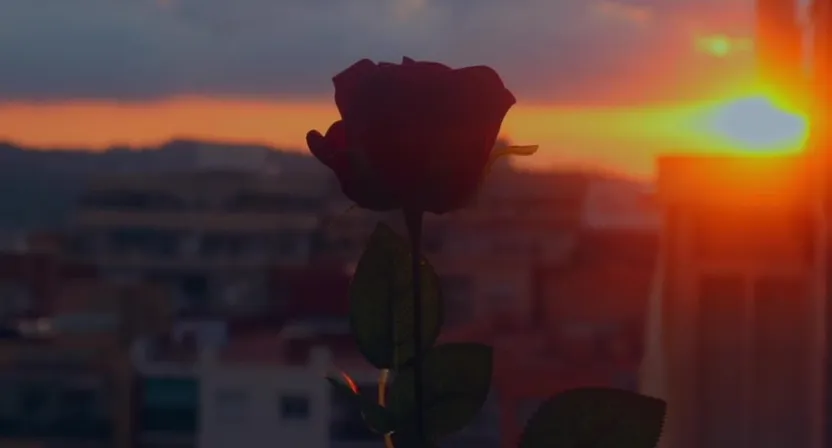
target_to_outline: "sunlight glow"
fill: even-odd
[[[784,116],[786,124],[807,114],[796,112],[783,112],[797,109],[769,89],[756,85],[753,79],[726,80],[724,88],[712,95],[692,95],[703,99],[666,103],[640,104],[612,104],[608,106],[520,104],[509,113],[501,131],[515,141],[540,143],[540,149],[535,157],[520,157],[512,162],[524,167],[541,168],[556,163],[561,166],[595,169],[615,168],[640,176],[652,176],[655,155],[671,153],[758,153],[780,149],[759,143],[769,140],[787,140],[766,128],[767,137],[749,136],[749,121],[740,119],[740,125],[732,125],[731,116],[750,110],[756,117],[760,106],[763,121],[776,121]],[[141,147],[159,145],[174,137],[268,145],[304,151],[306,131],[338,119],[338,111],[331,102],[274,102],[243,99],[185,97],[155,102],[118,104],[106,101],[55,103],[0,103],[0,139],[37,148],[86,148],[101,150],[113,145],[127,145]],[[787,151],[799,150],[806,136],[804,131],[790,144],[782,144]],[[758,98],[775,99],[768,105]]]
[[[742,151],[761,153],[778,153],[798,151],[802,148],[808,134],[808,123],[804,116],[781,108],[772,100],[764,96],[737,99],[715,109],[706,120],[707,130],[717,139]]]

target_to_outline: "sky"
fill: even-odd
[[[689,124],[693,111],[738,95],[748,86],[753,73],[752,0],[146,0],[0,0],[0,138],[38,147],[102,148],[113,144],[148,145],[177,136],[263,143],[301,150],[308,129],[325,129],[338,116],[332,103],[331,77],[360,58],[400,62],[402,56],[459,66],[487,64],[495,68],[519,100],[504,124],[503,132],[517,144],[540,144],[534,164],[571,163],[606,166],[635,174],[650,174],[655,154],[698,148]]]

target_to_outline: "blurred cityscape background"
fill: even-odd
[[[1,346],[0,440],[19,439],[54,446],[222,447],[233,446],[372,447],[383,442],[365,428],[361,417],[332,395],[323,375],[343,369],[372,391],[378,375],[357,353],[349,331],[346,293],[351,271],[378,219],[401,229],[399,217],[351,209],[330,172],[311,157],[267,149],[178,140],[160,148],[141,151],[115,150],[101,154],[29,152],[9,146],[2,149],[4,175],[4,251],[0,259],[1,316],[7,327]],[[604,384],[636,391],[646,309],[656,260],[659,217],[651,186],[605,174],[578,171],[526,172],[513,168],[507,158],[494,171],[476,205],[465,212],[427,219],[424,249],[443,277],[447,315],[444,340],[485,341],[497,347],[494,392],[484,414],[453,446],[496,446],[514,442],[523,423],[546,395],[578,385]]]
[[[118,13],[97,0],[82,0],[83,19],[56,21],[55,35],[90,36],[83,24],[125,23],[159,31],[163,62],[118,59],[126,70],[84,72],[73,60],[36,39],[26,40],[32,52],[5,51],[31,18],[55,19],[64,6],[49,2],[49,14],[26,9],[27,1],[0,0],[0,62],[21,54],[0,71],[0,448],[379,448],[383,440],[367,430],[360,415],[333,394],[323,376],[344,370],[373,394],[378,373],[364,363],[350,338],[346,302],[350,275],[369,234],[380,219],[401,230],[400,217],[356,209],[341,195],[332,173],[301,151],[229,142],[229,139],[174,139],[161,144],[109,146],[122,121],[156,136],[177,118],[170,108],[137,109],[127,103],[178,92],[183,79],[194,81],[186,92],[226,94],[227,85],[257,56],[267,17],[284,17],[278,4],[274,10],[261,2],[218,7],[205,16],[193,1],[123,2]],[[731,68],[736,54],[752,53],[756,59],[753,94],[708,108],[708,125],[682,132],[699,149],[729,149],[720,155],[684,154],[686,147],[666,147],[655,161],[649,145],[670,145],[663,138],[678,131],[674,112],[666,108],[629,110],[627,120],[576,108],[555,112],[520,105],[504,129],[513,138],[541,138],[541,157],[574,144],[573,135],[547,131],[580,128],[605,149],[585,154],[585,163],[544,166],[504,158],[470,209],[425,220],[424,250],[439,271],[445,294],[446,324],[441,341],[477,341],[495,346],[494,381],[485,409],[470,427],[443,442],[443,448],[516,448],[523,424],[548,395],[579,386],[613,386],[667,399],[669,407],[661,448],[832,448],[832,289],[828,217],[832,216],[832,176],[828,175],[832,0],[751,0],[753,38],[714,33],[695,40],[697,51]],[[618,79],[629,97],[690,88],[692,97],[703,94],[696,80],[712,77],[706,70],[679,70],[657,60],[678,52],[650,53],[647,61]],[[529,0],[515,10],[533,12],[518,19],[488,1],[462,37],[479,30],[538,52],[551,41],[512,34],[516,29],[548,30],[550,18]],[[550,2],[584,25],[578,6],[591,4],[607,32],[618,20],[645,30],[670,2]],[[302,136],[332,121],[308,106],[281,102],[284,120],[266,120],[266,126]],[[200,100],[179,111],[208,133],[223,122]],[[266,95],[271,64],[243,77],[234,94]],[[208,24],[213,38],[252,38],[236,53],[232,44],[201,47],[195,26]],[[725,9],[726,24],[741,8],[737,0],[701,1],[686,11],[699,18],[699,11]],[[651,131],[643,152],[618,139],[636,125]],[[303,92],[310,72],[331,74],[314,64],[280,79]],[[115,105],[40,105],[68,98],[109,97]],[[211,105],[230,114],[260,110],[254,103]],[[423,22],[433,16],[412,16],[430,2],[401,2],[411,10],[395,11]],[[583,100],[619,98],[597,82]],[[538,66],[501,61],[500,72],[519,79],[517,67]],[[344,42],[344,51],[389,40],[369,39]],[[577,81],[590,64],[572,64],[567,79]],[[369,31],[396,34],[387,27],[353,27],[348,36]],[[478,21],[495,10],[505,28]],[[584,55],[615,61],[600,45]],[[720,139],[696,138],[704,128],[720,130]],[[69,69],[44,70],[53,61],[71,61]],[[105,55],[146,51],[139,43]],[[91,146],[66,146],[83,133]],[[168,46],[193,59],[168,58]],[[139,42],[158,49],[133,35],[113,44]],[[155,78],[153,67],[178,67]],[[553,74],[541,63],[533,78]],[[631,60],[644,62],[644,52],[626,53]],[[463,56],[479,49],[456,43]],[[271,136],[245,123],[252,136]],[[48,142],[62,140],[62,148],[50,150]],[[170,29],[180,19],[190,27]],[[521,90],[524,99],[541,92]]]

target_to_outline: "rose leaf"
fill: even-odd
[[[493,350],[487,345],[472,343],[453,343],[438,345],[426,353],[423,360],[423,394],[425,430],[428,439],[434,440],[461,430],[475,418],[485,404],[490,389],[492,374]],[[393,382],[390,394],[390,411],[395,416],[399,430],[412,429],[415,422],[415,396],[414,389],[415,373],[412,367],[399,372]]]
[[[657,446],[663,427],[667,404],[662,400],[623,390],[608,388],[580,388],[567,391],[552,397],[541,405],[528,422],[521,438],[519,448],[653,448]]]
[[[379,434],[385,434],[394,430],[393,424],[394,420],[392,414],[386,409],[369,398],[354,391],[347,385],[331,377],[327,377],[327,379],[333,387],[335,393],[347,399],[356,412],[361,412],[365,422],[371,430]]]
[[[413,333],[414,329],[413,282],[410,249],[408,241],[399,236],[385,224],[379,223],[371,236],[354,274],[349,289],[351,329],[360,351],[371,364],[380,369],[397,369],[407,364],[414,356]],[[422,349],[426,351],[434,345],[441,329],[443,318],[443,309],[439,278],[431,264],[422,256],[421,265]]]

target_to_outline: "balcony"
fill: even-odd
[[[28,439],[64,439],[82,441],[109,441],[114,436],[115,424],[107,408],[106,391],[100,384],[57,378],[35,380],[33,376],[20,374],[13,376],[6,374],[3,379],[4,385],[0,402],[0,438]]]
[[[311,249],[311,234],[292,231],[274,231],[254,233],[216,232],[188,232],[160,228],[132,226],[112,229],[98,234],[79,236],[79,240],[97,240],[98,244],[77,244],[73,255],[82,260],[118,269],[171,268],[217,269],[256,267],[273,264],[302,264],[307,262]]]
[[[311,213],[266,213],[249,211],[236,213],[206,211],[202,212],[192,211],[175,212],[163,211],[152,212],[129,210],[117,210],[81,209],[75,218],[74,225],[79,228],[146,227],[175,230],[185,230],[198,229],[206,231],[233,232],[272,232],[276,229],[287,229],[312,232],[318,225],[318,215]]]

